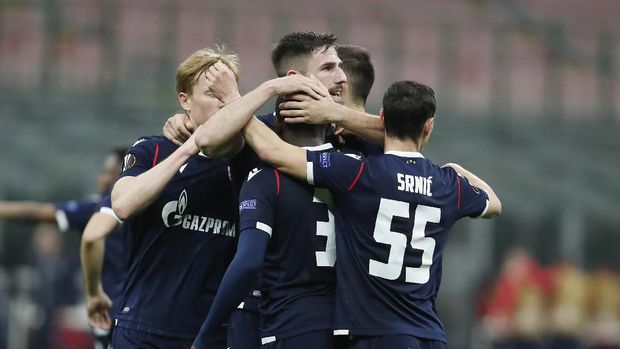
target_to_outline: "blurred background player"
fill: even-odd
[[[101,171],[96,181],[98,194],[82,199],[56,203],[34,202],[0,202],[0,218],[15,220],[55,223],[61,232],[72,230],[82,233],[91,217],[98,211],[104,202],[106,197],[109,199],[111,189],[121,169],[123,159],[126,149],[121,147],[111,151],[104,160]],[[120,238],[117,234],[113,234],[101,255],[104,268],[103,276],[105,280],[102,288],[114,295],[113,288],[122,282],[122,274],[125,267],[121,261],[123,260]],[[97,326],[91,323],[94,327],[95,343],[96,348],[107,348],[109,341],[109,333],[106,328]],[[36,236],[41,236],[42,241],[51,241],[50,227],[43,230],[44,226],[36,230]],[[56,254],[48,252],[56,249],[44,248],[38,250],[43,251],[41,255],[43,259]],[[43,298],[49,298],[50,288],[46,287],[42,291],[42,295],[48,294]],[[49,243],[41,244],[35,246],[53,246]],[[62,250],[59,245],[58,250]]]
[[[179,147],[162,136],[140,138],[127,152],[121,174],[112,191],[112,205],[115,213],[123,221],[131,235],[128,252],[131,258],[119,305],[120,313],[115,315],[115,327],[113,333],[113,347],[117,349],[141,347],[189,349],[204,317],[207,313],[225,270],[233,256],[236,244],[236,206],[233,200],[227,161],[208,158],[200,154],[193,137]],[[237,56],[220,48],[199,50],[190,55],[177,69],[176,82],[179,103],[194,128],[204,123],[228,101],[237,98],[238,61]],[[225,80],[215,79],[207,70],[214,66],[232,71]],[[225,329],[222,325],[218,348],[225,348]],[[216,89],[225,89],[226,93],[218,98],[213,94]]]
[[[381,116],[385,126],[385,155],[363,159],[345,154],[307,151],[284,142],[255,120],[250,120],[243,133],[244,137],[262,159],[284,172],[301,179],[306,178],[310,184],[331,189],[337,213],[338,280],[335,333],[350,336],[347,348],[446,348],[446,336],[434,308],[434,303],[440,283],[442,254],[448,231],[457,220],[465,216],[490,218],[501,213],[501,204],[491,188],[479,178],[455,164],[440,168],[424,158],[419,152],[426,145],[433,129],[435,110],[434,92],[427,86],[410,81],[401,81],[393,84],[385,94]]]

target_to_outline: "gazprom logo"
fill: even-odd
[[[183,190],[178,200],[179,201],[171,201],[165,204],[162,210],[162,217],[165,227],[171,227],[179,225],[182,223],[183,213],[187,207],[188,203],[188,196],[186,190]]]

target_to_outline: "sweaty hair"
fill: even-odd
[[[281,38],[272,50],[271,60],[277,75],[281,77],[286,75],[288,70],[293,69],[305,73],[308,60],[314,53],[319,52],[335,45],[337,39],[335,35],[329,32],[319,33],[311,31],[304,31],[302,32],[296,32],[288,34]]]
[[[183,62],[179,66],[176,73],[176,87],[177,93],[183,92],[191,95],[192,89],[200,76],[202,74],[219,60],[230,68],[235,75],[237,80],[239,79],[239,62],[237,54],[228,51],[226,47],[217,45],[213,48],[204,48],[197,51],[192,54]]]
[[[375,74],[370,55],[367,50],[362,47],[353,45],[339,45],[337,48],[337,53],[342,62],[342,68],[346,74],[352,97],[356,101],[362,102],[362,104],[365,104],[375,79]]]
[[[397,81],[390,86],[385,93],[383,99],[384,123],[387,136],[395,137],[401,140],[409,139],[416,140],[422,133],[423,127],[426,120],[434,116],[436,109],[436,103],[434,91],[429,87],[423,84],[412,81]]]

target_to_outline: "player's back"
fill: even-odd
[[[123,290],[118,326],[160,335],[193,339],[207,313],[222,277],[234,253],[235,243],[235,216],[236,206],[233,202],[227,162],[197,155],[190,158],[179,170],[155,201],[142,212],[125,222],[132,236],[130,247],[130,264]],[[135,158],[129,160],[131,167],[126,165],[122,176],[136,176],[154,166],[172,153],[177,147],[163,137],[150,137],[132,147],[127,153]]]
[[[314,168],[317,185],[325,185],[333,191],[336,213],[338,257],[338,292],[335,328],[342,334],[367,335],[408,334],[423,338],[446,341],[445,334],[435,309],[435,302],[441,279],[441,259],[449,230],[458,219],[466,215],[480,215],[485,208],[486,195],[472,191],[465,192],[464,185],[468,183],[450,168],[440,168],[418,153],[388,152],[387,154],[363,159],[356,156],[317,154],[314,161]],[[467,201],[461,201],[466,194]]]
[[[264,265],[261,274],[261,288],[262,296],[260,305],[261,321],[261,335],[264,343],[318,330],[333,329],[333,315],[335,300],[336,283],[334,266],[336,258],[333,214],[330,210],[332,197],[326,189],[315,188],[301,181],[295,180],[268,167],[264,167],[253,173],[243,187],[241,197],[240,229],[249,228],[259,225],[272,231],[266,251]]]

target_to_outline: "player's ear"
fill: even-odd
[[[189,112],[190,108],[189,103],[189,96],[184,92],[179,92],[178,97],[179,103],[181,107],[186,113]]]
[[[287,72],[287,76],[302,74],[300,72],[294,69],[289,70]]]
[[[426,120],[424,127],[425,138],[428,138],[432,132],[434,127],[434,116]]]
[[[384,115],[384,110],[382,107],[379,112],[379,115],[383,126],[385,126]]]

